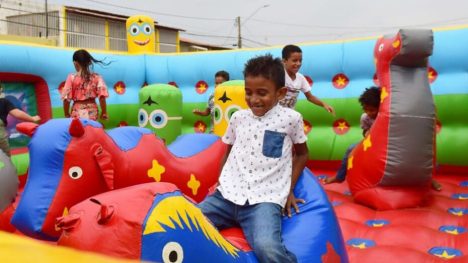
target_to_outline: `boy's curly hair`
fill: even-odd
[[[370,106],[378,108],[380,105],[380,88],[378,87],[373,86],[369,88],[366,88],[359,98],[359,101],[362,106]]]
[[[283,65],[281,59],[277,58],[273,58],[272,54],[265,54],[267,55],[259,56],[255,57],[247,61],[243,74],[244,74],[244,79],[247,77],[256,77],[260,76],[272,81],[275,85],[276,89],[279,89],[285,86],[285,74]]]

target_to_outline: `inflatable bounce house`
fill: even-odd
[[[280,57],[281,47],[251,50],[174,54],[157,54],[144,46],[154,40],[147,18],[127,21],[131,53],[107,53],[91,50],[92,56],[113,62],[105,67],[95,66],[95,71],[102,75],[109,88],[108,109],[109,120],[98,122],[80,119],[64,119],[60,91],[68,74],[73,71],[72,56],[74,50],[0,42],[0,79],[8,92],[21,102],[24,110],[42,117],[42,124],[20,123],[14,128],[23,140],[13,147],[13,163],[17,168],[21,189],[15,200],[0,212],[1,229],[59,244],[58,249],[24,240],[37,254],[36,261],[49,262],[63,246],[122,258],[161,262],[258,262],[239,228],[217,231],[196,206],[213,188],[216,182],[220,156],[226,151],[219,138],[233,112],[246,106],[243,98],[243,66],[249,58],[268,53]],[[467,63],[468,28],[436,31],[426,30],[402,30],[395,35],[376,39],[324,44],[304,44],[302,72],[310,82],[313,94],[335,107],[336,117],[310,104],[301,96],[296,109],[303,115],[310,160],[295,189],[296,196],[307,201],[299,207],[302,213],[283,219],[283,238],[287,247],[298,256],[299,262],[466,262],[468,258],[468,159],[468,124],[463,113],[467,113],[468,87]],[[381,87],[381,105],[378,117],[369,134],[363,140],[359,120],[362,111],[357,99],[364,89],[373,85]],[[334,174],[346,149],[362,139],[350,157],[347,183],[322,185],[320,179]],[[0,233],[0,258],[24,258],[18,247],[23,244],[19,236]],[[215,96],[215,135],[207,134],[211,119],[194,115],[192,109],[205,107],[211,93]],[[229,72],[233,80],[214,89],[214,73],[221,69]],[[442,184],[441,192],[429,189],[431,177]]]

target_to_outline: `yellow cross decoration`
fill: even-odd
[[[353,168],[353,160],[354,156],[352,156],[348,158],[347,166],[347,170],[349,170]]]
[[[346,82],[346,79],[341,76],[339,76],[336,80],[336,82],[335,80],[337,86],[345,86]]]
[[[442,254],[434,254],[437,256],[444,259],[451,259],[455,257],[457,255],[453,254],[455,255],[449,255],[445,249]]]
[[[363,249],[367,248],[365,243],[364,242],[358,245],[354,244],[352,246],[356,248]]]
[[[197,180],[194,174],[192,174],[190,175],[190,179],[187,183],[187,186],[192,190],[192,194],[197,196],[198,190],[201,184],[200,181]]]
[[[197,129],[200,131],[205,132],[206,128],[206,126],[202,123],[200,122],[198,125]]]
[[[203,92],[204,91],[207,89],[205,84],[200,84],[198,88],[199,90]]]
[[[368,135],[363,142],[363,145],[364,151],[368,151],[366,150],[372,146],[371,137],[372,136]]]
[[[121,93],[123,89],[123,88],[120,84],[118,85],[117,85],[116,89],[117,93]]]
[[[342,131],[347,129],[348,127],[346,123],[347,122],[339,122],[338,125],[337,129],[341,130]]]
[[[152,163],[152,168],[148,170],[147,175],[148,173],[148,177],[153,178],[156,182],[160,182],[161,180],[161,173],[162,175],[165,171],[165,167],[159,164],[157,160],[153,160]]]
[[[388,92],[387,92],[385,87],[382,87],[381,91],[380,102],[382,103],[384,101],[387,96],[388,98]]]
[[[453,229],[455,230],[445,230],[444,232],[454,235],[458,235],[459,233],[458,229]]]

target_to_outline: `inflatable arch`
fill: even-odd
[[[468,52],[468,28],[434,31],[434,51],[429,60],[427,76],[437,109],[436,155],[440,171],[445,174],[438,176],[444,187],[443,191],[433,196],[425,208],[378,212],[354,203],[346,184],[325,186],[326,190],[338,216],[351,262],[394,262],[405,255],[409,261],[437,261],[439,257],[457,262],[466,262],[468,251],[467,232],[468,226],[468,210],[466,206],[468,179],[468,124],[464,113],[468,112]],[[280,56],[281,46],[266,49],[182,54],[143,54],[111,53],[92,51],[94,57],[113,62],[106,68],[95,66],[95,71],[102,74],[110,90],[109,107],[110,120],[101,122],[105,128],[129,125],[138,126],[138,94],[143,85],[155,83],[169,84],[179,88],[183,97],[182,122],[182,134],[200,132],[200,123],[208,124],[209,119],[192,115],[193,108],[203,108],[214,86],[213,80],[215,72],[221,69],[228,71],[233,79],[242,79],[243,64],[251,57],[267,53]],[[335,107],[337,114],[335,118],[319,108],[311,105],[303,99],[298,102],[297,109],[304,117],[304,129],[308,136],[309,155],[314,172],[321,176],[331,172],[318,169],[321,165],[340,160],[347,147],[361,139],[361,130],[358,123],[361,110],[356,99],[367,86],[380,85],[376,76],[373,53],[376,38],[358,41],[334,43],[320,45],[310,44],[301,45],[304,56],[302,71],[310,81],[313,93]],[[47,108],[50,113],[39,113],[44,120],[63,117],[62,103],[58,92],[68,73],[75,71],[70,59],[74,50],[36,46],[0,41],[0,80],[7,82],[34,82],[37,97],[41,92],[48,91],[48,99],[38,100],[38,108]],[[18,76],[29,76],[34,79],[19,79]]]
[[[242,70],[247,59],[260,54],[271,53],[276,56],[280,56],[281,47],[267,49],[178,54],[157,54],[133,55],[121,53],[108,53],[92,51],[93,56],[113,63],[106,67],[95,66],[95,71],[102,74],[110,90],[110,96],[108,100],[110,120],[101,122],[106,129],[126,125],[138,126],[138,93],[141,87],[149,83],[168,83],[179,88],[183,93],[182,133],[199,132],[200,121],[209,126],[209,117],[203,118],[191,114],[194,108],[203,108],[214,89],[214,73],[221,69],[228,71],[233,79],[243,79]],[[337,114],[335,118],[317,107],[312,106],[302,98],[296,108],[304,115],[305,129],[309,137],[310,159],[318,161],[340,160],[348,145],[359,140],[361,135],[358,123],[361,110],[356,99],[366,87],[376,84],[375,69],[373,61],[373,50],[376,39],[321,45],[302,45],[304,61],[301,71],[308,77],[312,85],[312,92],[336,108]],[[467,127],[461,115],[451,114],[453,112],[466,112],[466,102],[468,95],[466,68],[467,55],[463,47],[468,43],[468,29],[438,31],[434,33],[434,53],[429,59],[429,70],[428,75],[436,104],[438,117],[437,156],[439,165],[468,166],[468,160],[464,157],[468,150]],[[37,87],[36,96],[44,96],[44,99],[38,99],[38,109],[45,109],[39,113],[45,121],[51,117],[56,118],[63,117],[62,103],[60,99],[59,91],[68,73],[75,71],[70,59],[74,50],[35,46],[20,45],[7,42],[0,42],[0,80],[8,82],[35,82]],[[34,80],[25,80],[17,79],[15,74],[29,76]],[[46,61],[46,57],[54,58]]]

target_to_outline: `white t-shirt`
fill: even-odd
[[[294,110],[277,105],[261,117],[255,116],[250,109],[237,111],[232,116],[227,130],[222,139],[224,143],[232,145],[231,151],[221,173],[218,189],[224,198],[238,205],[251,204],[266,202],[276,203],[284,207],[290,189],[292,170],[292,150],[293,144],[304,143],[307,139],[304,133],[302,116]]]
[[[306,78],[300,73],[296,73],[296,77],[293,81],[285,70],[285,85],[287,89],[287,91],[286,95],[283,100],[279,102],[282,106],[290,108],[294,108],[296,104],[298,95],[301,91],[304,93],[311,91],[311,88]]]
[[[375,119],[370,118],[366,113],[362,113],[360,120],[360,124],[363,131],[368,131],[372,126],[375,120]]]

